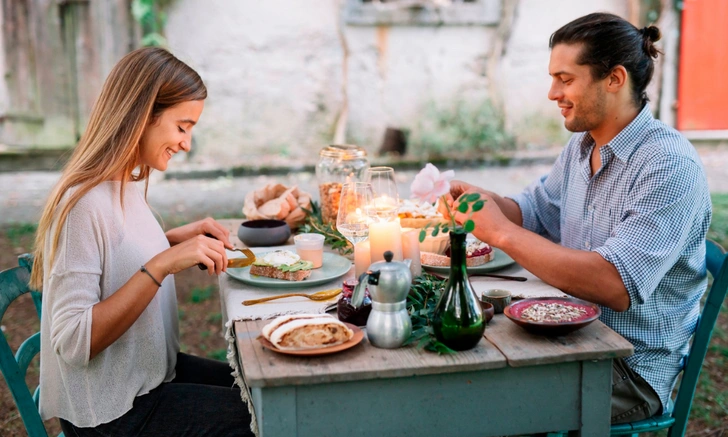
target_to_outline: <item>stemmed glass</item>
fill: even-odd
[[[373,220],[373,211],[371,207],[373,199],[373,193],[371,184],[364,182],[343,183],[336,225],[338,231],[354,245],[367,239],[369,235],[369,225]]]
[[[367,170],[366,179],[371,184],[374,194],[373,207],[380,222],[392,221],[396,219],[399,206],[399,200],[397,187],[394,175],[394,169],[390,167],[383,167],[373,167]]]

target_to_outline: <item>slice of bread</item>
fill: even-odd
[[[421,264],[428,266],[436,266],[443,267],[451,265],[451,258],[445,255],[440,255],[435,253],[425,252],[421,252]],[[491,261],[494,259],[494,250],[481,256],[466,258],[466,265],[469,267],[479,266]]]
[[[429,227],[431,228],[438,224],[446,224],[450,222],[441,217],[431,217],[429,218],[400,218],[400,226],[403,228],[422,228]]]
[[[300,281],[304,280],[310,276],[313,270],[299,270],[292,272],[285,272],[275,267],[269,266],[264,266],[252,265],[250,269],[250,274],[252,275],[261,276],[284,280],[291,281]]]

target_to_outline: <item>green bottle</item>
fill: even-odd
[[[467,275],[466,252],[466,233],[460,231],[450,232],[450,241],[451,263],[449,279],[435,310],[432,322],[435,335],[439,341],[454,350],[467,350],[476,346],[483,335],[486,325],[481,308]]]

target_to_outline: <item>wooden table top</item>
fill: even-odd
[[[348,350],[329,355],[310,357],[292,356],[279,353],[263,348],[257,338],[262,328],[269,321],[238,321],[234,326],[238,351],[243,365],[246,382],[251,387],[267,387],[324,383],[459,372],[577,361],[582,360],[599,360],[630,356],[633,352],[633,347],[629,342],[597,320],[581,330],[562,337],[544,337],[530,334],[501,315],[497,315],[487,326],[484,339],[473,349],[450,355],[440,355],[411,346],[394,349],[382,349],[372,346],[366,338],[358,345]]]
[[[329,355],[310,357],[292,356],[274,352],[262,347],[257,338],[262,328],[268,321],[264,320],[235,322],[234,326],[237,346],[243,366],[247,384],[251,387],[271,387],[289,385],[310,384],[460,372],[559,363],[586,360],[600,360],[626,357],[633,353],[633,345],[598,320],[580,330],[564,336],[550,337],[530,334],[501,315],[497,315],[487,326],[483,340],[473,349],[450,355],[440,355],[411,346],[394,349],[381,349],[372,346],[366,338],[358,345],[348,350]],[[237,247],[246,247],[237,239],[237,229],[243,219],[226,219],[218,221],[231,230],[230,240]]]

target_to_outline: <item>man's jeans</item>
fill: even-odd
[[[148,393],[135,399],[132,409],[119,418],[93,428],[78,428],[63,419],[60,420],[63,432],[67,437],[133,436],[252,436],[250,429],[251,418],[245,404],[241,398],[239,387],[233,385],[234,379],[230,374],[231,370],[227,363],[207,359],[179,353],[177,358],[176,377],[172,382],[162,384]]]

